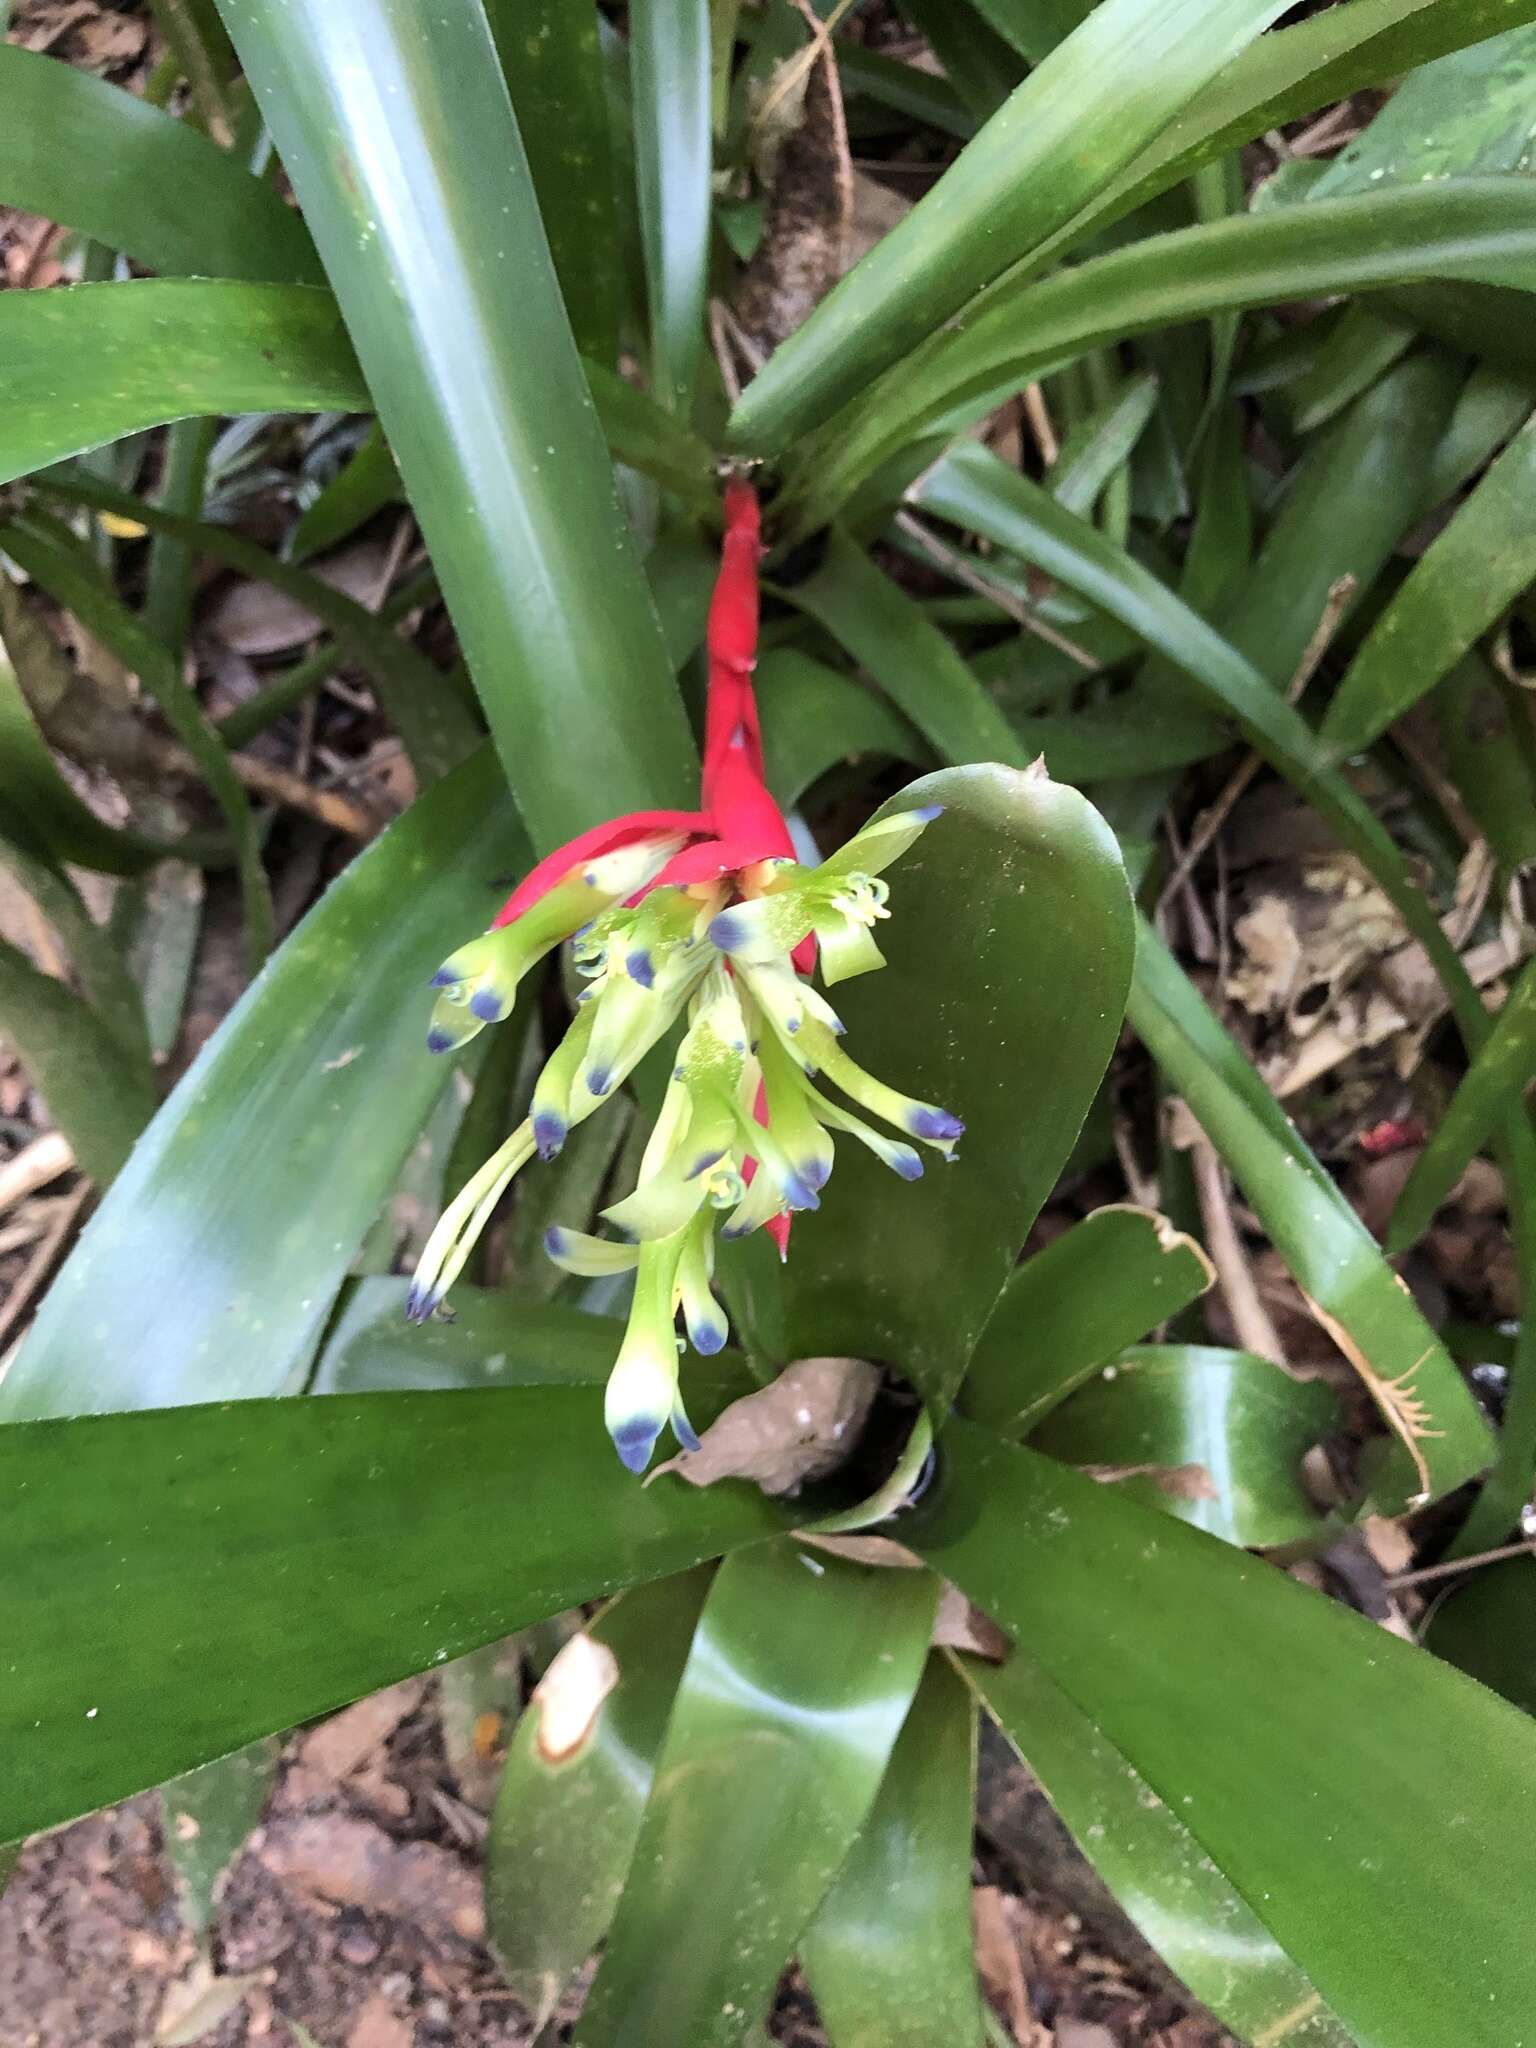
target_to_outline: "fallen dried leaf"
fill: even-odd
[[[681,1453],[654,1469],[647,1483],[670,1471],[698,1487],[735,1477],[753,1480],[768,1495],[782,1495],[834,1468],[857,1439],[879,1384],[879,1369],[864,1361],[845,1358],[812,1358],[793,1363],[770,1386],[736,1401],[704,1432],[699,1451]]]
[[[169,1985],[154,2033],[155,2048],[186,2048],[217,2028],[239,2006],[258,1979],[250,1975],[218,1976],[207,1956],[199,1955],[185,1976]]]
[[[603,1702],[619,1682],[619,1664],[612,1650],[584,1632],[575,1636],[559,1650],[531,1697],[530,1710],[538,1715],[537,1745],[540,1756],[548,1763],[560,1763],[575,1753],[586,1740]]]
[[[363,2008],[347,2037],[347,2048],[413,2048],[416,2033],[409,2021],[398,2015],[382,1997],[374,1996]]]
[[[421,1678],[411,1678],[363,1699],[323,1722],[304,1737],[300,1753],[302,1762],[327,1777],[340,1781],[376,1752],[420,1701],[425,1683]]]
[[[367,1820],[334,1814],[285,1818],[269,1824],[260,1859],[277,1880],[298,1891],[339,1906],[353,1906],[416,1924],[430,1935],[447,1934],[475,1942],[484,1936],[484,1910],[477,1873],[446,1849],[426,1841],[400,1843]]]

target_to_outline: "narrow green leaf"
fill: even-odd
[[[1129,896],[1118,849],[1102,819],[1079,793],[1041,777],[993,765],[941,771],[912,785],[877,816],[939,802],[945,811],[891,875],[891,921],[881,927],[887,970],[842,984],[835,993],[854,1057],[892,1085],[949,1109],[968,1125],[954,1165],[931,1165],[920,1183],[908,1184],[858,1147],[840,1147],[835,1182],[818,1212],[796,1217],[790,1261],[767,1280],[772,1313],[784,1315],[782,1358],[839,1353],[887,1361],[921,1390],[936,1425],[945,1416],[973,1347],[1043,1202],[1078,1136],[1119,1031],[1131,953]]]
[[[1276,1548],[1320,1533],[1323,1519],[1301,1481],[1301,1462],[1307,1451],[1340,1426],[1337,1400],[1323,1382],[1293,1380],[1278,1365],[1249,1353],[1206,1346],[1173,1344],[1133,1347],[1049,1416],[1031,1437],[1033,1447],[1070,1464],[1132,1469],[1118,1484],[1127,1495],[1240,1547]]]
[[[1529,383],[1481,364],[1469,376],[1433,458],[1421,510],[1431,512],[1476,476],[1530,414],[1532,393]]]
[[[222,13],[325,261],[452,614],[506,771],[537,849],[627,809],[688,800],[693,762],[687,728],[572,340],[490,31],[478,5],[430,13],[374,0],[219,0]]]
[[[1279,1947],[1260,1916],[1213,1862],[1174,1804],[1158,1795],[1088,1713],[1076,1705],[1024,1643],[999,1667],[968,1656],[956,1662],[1128,1915],[1193,1993],[1245,2041],[1262,2041],[1270,2048],[1355,2048],[1302,1969]]]
[[[668,1719],[710,1580],[702,1569],[624,1594],[564,1649],[518,1724],[504,1767],[486,1845],[485,1886],[489,1938],[512,1993],[545,2025],[571,1976],[605,1935],[629,1872]]]
[[[676,412],[688,413],[703,347],[711,205],[712,143],[709,15],[707,0],[632,0],[629,16],[631,92],[637,181],[650,313],[653,388]]]
[[[1156,1213],[1126,1204],[1099,1208],[1023,1264],[1009,1280],[974,1352],[959,1401],[964,1413],[1004,1434],[1024,1435],[1096,1371],[1207,1291],[1215,1274],[1201,1247]]]
[[[280,1746],[275,1737],[267,1737],[170,1782],[161,1791],[164,1845],[176,1880],[182,1920],[198,1940],[205,1938],[213,1921],[218,1884],[259,1821],[276,1775]]]
[[[839,78],[845,96],[869,98],[899,114],[921,122],[963,142],[974,134],[976,124],[953,85],[918,65],[899,61],[861,45],[840,42],[836,47]]]
[[[872,691],[796,649],[773,649],[761,659],[756,675],[768,783],[781,805],[792,810],[820,777],[843,760],[873,757],[926,765],[930,752],[915,728]]]
[[[736,408],[731,427],[732,444],[750,454],[776,454],[901,357],[1003,270],[1037,248],[1283,10],[1274,0],[1205,0],[1199,5],[1155,5],[1146,0],[1104,0],[1073,35],[1036,68],[911,214],[851,272],[755,379]]]
[[[1501,874],[1508,875],[1536,856],[1536,735],[1532,736],[1524,692],[1506,681],[1476,652],[1455,664],[1431,693],[1428,702],[1443,749],[1446,770],[1496,856]]]
[[[486,12],[535,184],[541,218],[578,348],[605,367],[617,362],[623,291],[622,256],[616,202],[614,153],[595,3],[572,4],[572,0],[486,0]]]
[[[1360,751],[1431,688],[1536,576],[1536,531],[1529,513],[1536,484],[1536,421],[1534,417],[1514,438],[1422,556],[1371,631],[1330,703],[1322,728],[1322,740],[1335,760]]]
[[[441,782],[351,864],[268,965],[186,1075],[51,1290],[32,1332],[0,1385],[0,1420],[283,1392],[307,1362],[311,1344],[362,1235],[449,1071],[424,1051],[428,979],[454,937],[487,924],[508,876],[527,856],[487,748]]]
[[[21,521],[13,520],[0,527],[0,551],[11,557],[35,582],[108,647],[151,694],[177,739],[192,757],[227,822],[239,870],[247,956],[254,970],[270,951],[274,928],[271,898],[261,859],[259,834],[250,801],[231,764],[227,746],[207,720],[176,656],[150,634],[140,619],[109,590],[76,555],[52,544]]]
[[[815,574],[781,593],[828,630],[874,679],[880,688],[945,759],[957,763],[990,760],[1021,768],[1032,758],[1021,745],[1009,723],[948,640],[924,615],[919,606],[873,563],[861,548],[838,528],[827,537],[825,557]]]
[[[94,1012],[59,981],[39,971],[19,950],[0,939],[0,1036],[12,1047],[45,1100],[53,1123],[64,1133],[84,1171],[102,1185],[121,1169],[155,1106],[154,1090],[143,1063],[133,1060]],[[17,1369],[15,1363],[2,1384],[8,1386]]]
[[[0,1838],[53,1826],[577,1604],[681,1569],[782,1528],[782,1514],[754,1490],[733,1483],[699,1491],[674,1478],[645,1489],[618,1465],[602,1424],[600,1388],[534,1388],[254,1402],[21,1424],[0,1430],[0,1509],[7,1569],[0,1587],[0,1631],[9,1644],[53,1644],[52,1653],[9,1660],[0,1676],[0,1734],[9,1763],[0,1792]],[[514,1516],[515,1544],[489,1538]]]
[[[38,488],[63,500],[138,519],[142,524],[279,591],[306,607],[327,626],[350,656],[365,668],[420,777],[430,780],[462,762],[480,738],[472,714],[454,692],[445,674],[377,615],[306,570],[280,560],[254,542],[222,526],[182,516],[98,482],[78,468],[69,473],[50,475]]]
[[[63,944],[82,993],[138,1077],[137,1097],[153,1101],[157,1093],[143,1000],[111,930],[93,919],[67,871],[31,854],[0,831],[0,862],[25,889]],[[0,824],[7,818],[0,806]]]
[[[903,1539],[989,1611],[1133,1767],[1311,1980],[1353,2039],[1404,2047],[1455,2040],[1476,2048],[1509,2048],[1536,1996],[1536,1962],[1523,1938],[1525,1841],[1536,1820],[1536,1732],[1524,1716],[1421,1651],[1267,1565],[960,1420],[945,1434],[940,1482],[904,1522]],[[1436,1844],[1437,1881],[1424,1883],[1424,1843]]]
[[[615,459],[654,479],[676,495],[694,513],[709,522],[718,523],[718,490],[714,477],[715,457],[706,443],[682,422],[616,373],[587,358],[582,365],[603,430]]]
[[[175,275],[319,283],[324,277],[304,224],[276,191],[186,121],[171,118],[136,95],[50,56],[0,45],[0,123],[7,139],[0,163],[0,202],[70,226],[147,267]]]
[[[899,1736],[872,1812],[820,1909],[800,1940],[799,1954],[833,2048],[930,2048],[939,2041],[960,2048],[980,2048],[983,2037],[973,1944],[970,1886],[975,1772],[975,1713],[965,1688],[944,1660],[931,1659]]]
[[[396,467],[381,429],[375,421],[357,448],[331,480],[306,507],[286,538],[284,557],[297,565],[342,543],[385,506],[400,500],[401,488]]]
[[[1370,387],[1410,350],[1415,337],[1412,327],[1383,318],[1364,303],[1349,304],[1315,359],[1283,395],[1283,411],[1292,433],[1304,437],[1326,424]]]
[[[1530,1558],[1509,1558],[1474,1572],[1447,1599],[1435,1606],[1425,1640],[1431,1651],[1500,1694],[1529,1715],[1536,1715],[1536,1568]]]
[[[633,1866],[578,2033],[583,2048],[622,2042],[687,2042],[690,2048],[722,2048],[739,2041],[766,2009],[781,1969],[868,1815],[925,1663],[938,1590],[928,1575],[855,1565],[788,1541],[727,1559],[709,1591],[682,1676],[635,1849]]]
[[[1151,928],[1141,923],[1129,1013],[1134,1028],[1232,1171],[1303,1291],[1327,1317],[1330,1331],[1352,1347],[1351,1359],[1400,1442],[1386,1491],[1435,1498],[1486,1468],[1490,1454],[1489,1432],[1465,1383],[1418,1308],[1341,1192]]]
[[[0,430],[0,482],[146,428],[189,416],[289,411],[355,410],[370,403],[329,292],[317,287],[178,280],[140,281],[0,294],[0,349],[6,362],[7,402]]]
[[[146,629],[176,656],[183,652],[190,627],[193,601],[193,559],[184,543],[162,534],[155,536],[150,550],[142,615]],[[162,473],[154,503],[169,513],[199,518],[203,511],[210,455],[215,443],[219,422],[208,418],[178,421],[167,430],[162,456]]]
[[[1024,75],[1025,67],[1010,42],[994,30],[974,4],[955,5],[953,0],[903,0],[903,12],[908,15],[930,46],[944,74],[972,118],[969,133],[973,135],[977,124],[987,122],[1005,103]]]
[[[1060,504],[1081,516],[1088,515],[1113,474],[1128,462],[1156,407],[1159,388],[1156,374],[1146,372],[1126,380],[1122,388],[1081,422],[1064,443],[1057,463],[1046,479],[1047,487]]]
[[[936,421],[953,430],[990,410],[1033,378],[1107,342],[1230,309],[1432,278],[1518,278],[1528,289],[1536,285],[1536,184],[1507,177],[1455,180],[1249,214],[1143,239],[1040,280],[1002,281],[969,309],[964,323],[936,337],[807,447],[792,486],[804,505],[796,520],[810,530],[836,511],[861,480]]]
[[[1536,1071],[1536,963],[1527,963],[1495,1018],[1489,1035],[1474,1057],[1441,1120],[1416,1161],[1394,1209],[1386,1242],[1389,1252],[1401,1253],[1421,1236],[1471,1160],[1503,1120],[1524,1117],[1523,1093]]]

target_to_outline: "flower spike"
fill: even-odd
[[[756,658],[760,527],[754,492],[738,479],[725,488],[725,540],[707,631],[709,677],[700,811],[639,812],[585,832],[541,861],[512,894],[490,930],[458,947],[436,975],[428,1047],[446,1052],[508,1015],[524,977],[565,941],[586,984],[567,1030],[536,1078],[528,1117],[451,1202],[431,1234],[411,1287],[406,1314],[419,1322],[436,1312],[513,1178],[534,1158],[554,1159],[572,1127],[601,1108],[650,1050],[681,1025],[671,1076],[631,1188],[601,1211],[614,1238],[553,1224],[543,1243],[559,1269],[582,1279],[634,1274],[633,1302],[605,1397],[605,1421],[622,1463],[641,1473],[668,1425],[686,1450],[698,1447],[679,1384],[678,1312],[694,1351],[707,1357],[725,1347],[730,1327],[713,1291],[716,1241],[765,1229],[784,1256],[794,1215],[820,1206],[833,1173],[835,1136],[854,1137],[905,1180],[924,1171],[913,1139],[950,1157],[964,1127],[948,1110],[903,1094],[868,1073],[842,1049],[843,1023],[811,978],[818,968],[826,986],[884,966],[874,933],[894,912],[886,874],[940,814],[940,806],[912,807],[875,819],[818,867],[799,863],[782,813],[767,785],[752,674]],[[817,1084],[834,1089],[900,1135],[880,1131]]]

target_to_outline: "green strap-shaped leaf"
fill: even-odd
[[[170,537],[288,595],[314,613],[367,672],[420,777],[429,781],[462,761],[480,737],[474,718],[440,669],[374,613],[304,569],[279,560],[256,543],[221,526],[181,515],[96,481],[78,467],[66,475],[51,476],[41,487],[52,497],[137,519],[153,532]]]
[[[374,422],[357,448],[333,478],[306,507],[287,535],[284,547],[285,559],[297,564],[342,543],[385,506],[399,501],[401,494],[400,478],[381,428]]]
[[[1475,1153],[1479,1151],[1502,1120],[1525,1117],[1524,1091],[1536,1070],[1536,963],[1527,963],[1433,1134],[1415,1162],[1393,1212],[1387,1239],[1388,1251],[1402,1253],[1423,1233]]]
[[[799,1954],[833,2048],[930,2048],[939,2041],[957,2048],[980,2048],[983,2034],[974,1956],[970,1880],[974,1818],[975,1712],[966,1689],[947,1662],[931,1658],[895,1747],[873,1810],[820,1909],[800,1940]]]
[[[1388,1489],[1434,1497],[1486,1468],[1491,1448],[1487,1425],[1448,1355],[1358,1217],[1244,1055],[1214,1016],[1150,926],[1141,923],[1129,1014],[1135,1029],[1233,1172],[1300,1285],[1350,1347],[1351,1359],[1400,1442]]]
[[[6,404],[0,420],[0,480],[4,482],[144,428],[187,417],[227,413],[356,410],[370,403],[330,293],[320,287],[165,279],[0,293],[0,352],[6,364]]]
[[[931,193],[847,276],[750,385],[732,416],[731,441],[748,454],[776,454],[892,364],[1006,268],[1037,248],[1166,126],[1174,115],[1283,10],[1272,0],[1214,0],[1174,11],[1154,0],[1104,0],[1073,35],[1039,65],[974,139]]]
[[[838,43],[837,56],[840,82],[846,98],[863,97],[965,142],[972,137],[976,124],[953,85],[918,65],[898,61],[859,44]]]
[[[1145,372],[1126,380],[1123,386],[1076,425],[1061,448],[1059,457],[1045,482],[1055,498],[1067,509],[1086,517],[1115,472],[1127,463],[1157,406],[1159,387],[1155,373]]]
[[[302,1366],[354,1251],[449,1071],[423,1048],[430,974],[459,935],[484,927],[527,850],[488,748],[441,782],[351,864],[271,961],[184,1078],[51,1290],[36,1324],[0,1386],[0,1418],[13,1419],[283,1392]]]
[[[710,37],[708,0],[632,0],[629,16],[631,98],[637,183],[650,315],[653,389],[675,410],[687,414],[703,347],[712,191]]]
[[[301,219],[276,191],[186,121],[170,117],[136,95],[52,57],[0,45],[0,122],[6,142],[0,165],[0,202],[70,226],[148,267],[170,274],[320,283],[324,274]]]
[[[1018,85],[1026,68],[1007,38],[994,31],[971,0],[964,0],[957,6],[953,0],[904,0],[903,11],[927,40],[944,73],[972,117],[971,132],[994,115]]]
[[[1336,759],[1360,751],[1431,689],[1536,576],[1536,524],[1531,517],[1532,494],[1536,489],[1536,422],[1534,418],[1518,433],[1430,545],[1374,625],[1331,701],[1322,726],[1322,739]]]
[[[1262,2041],[1274,2048],[1356,2048],[1303,1970],[1276,1942],[1263,1920],[1214,1863],[1175,1805],[1159,1796],[1089,1714],[1076,1704],[1023,1643],[999,1667],[968,1656],[956,1662],[1128,1915],[1193,1993],[1244,2041]]]
[[[657,480],[704,520],[718,520],[718,489],[714,477],[714,455],[706,443],[645,393],[596,361],[584,358],[582,367],[604,431],[615,458]]]
[[[544,2025],[572,1975],[605,1935],[628,1875],[667,1722],[711,1578],[703,1569],[624,1594],[560,1653],[549,1679],[518,1723],[504,1767],[486,1845],[485,1884],[488,1934],[510,1989]]]
[[[260,1819],[277,1771],[280,1744],[271,1735],[172,1781],[161,1791],[164,1847],[175,1877],[182,1920],[196,1938],[205,1938],[214,1918],[217,1885]]]
[[[582,353],[610,367],[617,361],[624,283],[616,201],[616,170],[595,3],[567,0],[485,0],[485,7],[537,191],[540,212],[572,328]]]
[[[1510,1558],[1473,1572],[1446,1600],[1435,1605],[1425,1639],[1429,1650],[1499,1693],[1529,1715],[1536,1715],[1536,1559]]]
[[[0,863],[25,888],[66,949],[77,983],[98,1018],[115,1040],[139,1080],[137,1099],[154,1101],[157,1093],[143,998],[112,930],[94,920],[67,872],[47,860],[34,856],[0,830]],[[11,820],[6,807],[0,802],[0,827],[8,828]]]
[[[994,759],[1021,769],[1030,759],[1009,722],[947,638],[926,617],[919,606],[871,561],[865,551],[838,528],[827,537],[825,559],[814,575],[782,593],[826,628],[875,680],[886,696],[922,733],[942,758],[956,763]]]
[[[628,809],[690,801],[693,749],[571,336],[520,140],[482,8],[466,5],[433,12],[364,0],[219,0],[221,11],[320,249],[441,583],[506,772],[537,850]]]
[[[1215,1274],[1202,1248],[1161,1216],[1128,1204],[1099,1208],[1022,1265],[1009,1280],[974,1352],[960,1399],[963,1412],[1004,1434],[1024,1435],[1097,1370],[1204,1294]]]
[[[1339,1426],[1338,1401],[1321,1381],[1296,1381],[1269,1360],[1245,1352],[1206,1346],[1173,1344],[1132,1347],[1052,1413],[1032,1435],[1032,1446],[1069,1464],[1128,1469],[1116,1483],[1130,1496],[1241,1547],[1274,1548],[1317,1536],[1323,1520],[1301,1481],[1301,1462],[1306,1452]]]
[[[780,805],[791,810],[820,777],[843,760],[876,757],[923,765],[932,757],[917,730],[872,691],[794,648],[774,649],[764,656],[755,672],[768,782]]]
[[[1131,954],[1129,897],[1117,846],[1100,816],[1077,792],[1038,776],[985,766],[941,771],[910,786],[879,815],[938,802],[945,812],[890,875],[892,918],[880,927],[887,969],[840,985],[835,994],[853,1057],[894,1086],[947,1108],[968,1125],[954,1164],[933,1163],[916,1185],[902,1180],[856,1146],[840,1146],[837,1174],[818,1213],[796,1217],[789,1263],[768,1282],[785,1317],[784,1357],[845,1353],[889,1362],[921,1391],[937,1424],[947,1411],[969,1356],[1030,1228],[1075,1141],[1118,1035]]]
[[[1536,285],[1536,187],[1528,180],[1509,178],[1457,179],[1245,215],[1142,239],[1038,281],[1001,282],[969,311],[964,324],[940,334],[808,446],[791,487],[797,497],[796,522],[810,530],[836,512],[861,480],[936,421],[953,429],[987,412],[1035,376],[1104,343],[1233,308],[1274,303],[1313,292],[1354,292],[1431,278],[1517,278],[1529,289]]]
[[[867,1817],[924,1666],[938,1589],[928,1575],[855,1565],[788,1541],[726,1559],[705,1602],[670,1718],[624,1892],[577,2036],[583,2048],[652,2041],[716,2048],[739,2042],[765,2010],[784,1964]]]
[[[84,1171],[103,1185],[118,1173],[155,1108],[155,1092],[144,1062],[133,1059],[97,1015],[61,982],[37,969],[19,950],[0,939],[0,1036],[16,1053],[45,1100],[53,1122],[64,1133]],[[16,1361],[1,1386],[15,1376]]]
[[[0,1532],[7,1567],[0,1588],[0,1632],[9,1645],[48,1645],[48,1653],[8,1658],[0,1675],[0,1732],[8,1764],[0,1790],[0,1840],[50,1827],[584,1601],[679,1570],[782,1528],[782,1512],[738,1483],[697,1490],[674,1478],[643,1489],[612,1457],[598,1388],[533,1388],[250,1402],[16,1425],[0,1430]]]
[[[1536,747],[1529,742],[1524,692],[1475,652],[1454,665],[1428,699],[1442,749],[1445,769],[1493,851],[1501,875],[1507,876],[1536,857]]]
[[[1536,1812],[1536,1728],[1504,1702],[1429,1656],[1271,1567],[960,1420],[943,1437],[938,1485],[904,1522],[901,1538],[990,1612],[1140,1776],[1308,1977],[1354,2040],[1421,2048],[1455,2040],[1476,2048],[1507,2048],[1525,2025],[1536,1989],[1521,1873]],[[1435,1843],[1437,1878],[1425,1883],[1424,1843]]]

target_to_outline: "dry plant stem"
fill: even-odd
[[[1220,831],[1235,804],[1262,765],[1262,756],[1250,752],[1235,770],[1210,807],[1200,818],[1185,850],[1160,893],[1157,909],[1161,914],[1174,895],[1185,886],[1192,871]],[[1348,573],[1331,584],[1317,625],[1286,690],[1287,701],[1294,704],[1305,690],[1334,635],[1344,610],[1357,588],[1357,579]]]
[[[253,795],[308,815],[329,828],[360,840],[369,840],[382,829],[386,819],[356,800],[316,788],[295,773],[241,753],[230,754],[230,762],[239,781]],[[201,776],[193,757],[175,741],[152,735],[146,738],[143,758],[168,775],[200,782]]]
[[[1384,1582],[1390,1590],[1410,1587],[1461,1574],[1485,1565],[1522,1556],[1536,1556],[1536,1539],[1502,1546],[1466,1557],[1442,1562],[1388,1577]]]
[[[0,1167],[0,1216],[73,1168],[75,1161],[71,1146],[60,1132],[47,1132],[34,1140]]]
[[[753,117],[752,128],[754,139],[782,101],[794,91],[823,53],[835,64],[835,56],[831,39],[835,29],[855,0],[839,0],[825,20],[820,19],[804,0],[793,0],[811,30],[811,38],[802,50],[781,69],[778,80]]]
[[[62,1203],[47,1233],[39,1243],[0,1314],[0,1346],[5,1343],[51,1275],[93,1190],[92,1182],[82,1180],[77,1187]]]
[[[1042,387],[1039,382],[1032,382],[1026,386],[1022,395],[1024,412],[1037,445],[1043,466],[1047,469],[1054,467],[1059,458],[1060,446],[1047,406]]]
[[[975,569],[963,554],[942,542],[908,511],[896,514],[896,527],[911,539],[956,582],[995,603],[1023,628],[1075,661],[1087,670],[1096,670],[1100,665],[1096,658],[1042,620],[1010,592],[996,585]]]
[[[1211,1142],[1202,1135],[1192,1148],[1192,1165],[1207,1249],[1217,1271],[1217,1283],[1225,1300],[1241,1347],[1283,1367],[1285,1363],[1283,1345],[1261,1298],[1233,1217],[1225,1167]]]
[[[733,407],[740,400],[742,385],[733,356],[733,341],[726,325],[727,310],[720,299],[711,299],[708,311],[708,321],[711,346],[726,394]]]

